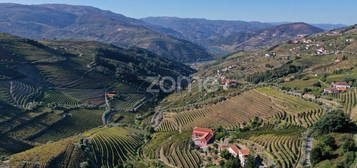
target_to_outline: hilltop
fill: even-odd
[[[35,39],[73,39],[94,40],[113,44],[124,47],[139,47],[147,49],[159,55],[172,59],[184,62],[188,62],[211,59],[211,55],[202,47],[191,42],[187,41],[168,35],[158,34],[156,30],[174,34],[176,31],[158,26],[148,24],[142,21],[131,18],[108,11],[101,10],[97,8],[86,6],[58,5],[57,4],[41,5],[0,4],[0,9],[3,14],[0,20],[1,24],[0,31],[24,37]]]

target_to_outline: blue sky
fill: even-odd
[[[123,14],[130,17],[139,18],[150,16],[171,16],[195,18],[205,18],[212,19],[233,20],[255,21],[270,22],[278,22],[283,21],[296,22],[301,21],[311,23],[332,23],[353,24],[357,24],[357,11],[355,8],[357,5],[357,0],[14,0],[8,1],[4,0],[0,0],[0,2],[8,2],[28,4],[57,3],[84,5],[94,6],[103,9],[110,10],[114,12]]]

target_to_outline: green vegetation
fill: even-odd
[[[345,134],[334,133],[325,135],[319,137],[311,153],[311,161],[314,166],[318,168],[337,167],[350,167],[354,161],[356,157],[357,151],[356,146],[351,134]]]
[[[252,75],[247,77],[247,81],[257,84],[258,83],[267,81],[283,77],[293,73],[295,73],[300,71],[304,68],[300,67],[294,65],[286,64],[281,67],[263,72],[259,72],[255,73]]]
[[[318,135],[330,133],[335,132],[347,132],[354,128],[354,124],[351,121],[348,116],[347,116],[341,111],[334,111],[330,112],[324,114],[318,122],[316,122],[313,128],[315,133]]]

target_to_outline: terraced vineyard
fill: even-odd
[[[46,143],[49,141],[53,141],[58,140],[71,136],[77,135],[88,130],[102,125],[102,122],[101,117],[104,111],[105,110],[99,110],[79,109],[75,109],[77,110],[73,110],[69,111],[69,115],[62,120],[56,123],[49,129],[40,136],[33,139],[33,141],[41,143]],[[86,122],[81,122],[84,121]]]
[[[64,118],[60,115],[55,114],[51,113],[44,113],[44,114],[33,119],[23,123],[17,126],[10,130],[9,131],[6,135],[15,139],[22,140],[30,140],[45,131],[49,128],[54,124]]]
[[[314,109],[310,111],[304,112],[297,114],[280,113],[276,115],[275,116],[276,119],[279,120],[288,127],[293,126],[302,126],[307,128],[313,126],[314,123],[320,119],[324,112],[322,108],[320,109]]]
[[[164,112],[164,118],[156,130],[161,131],[183,130],[190,129],[196,126],[203,127],[215,127],[222,126],[227,129],[233,129],[242,126],[244,122],[248,122],[253,118],[257,116],[262,119],[267,120],[271,118],[275,118],[287,120],[288,124],[308,127],[320,117],[322,113],[321,107],[319,105],[303,100],[303,99],[285,94],[271,88],[258,88],[258,89],[247,91],[238,96],[229,99],[223,102],[201,108],[175,113],[177,112]]]
[[[93,71],[93,72],[89,69],[84,69],[78,70],[78,67],[76,68],[77,65],[73,64],[65,63],[60,63],[62,64],[66,64],[67,68],[64,68],[59,65],[40,65],[36,66],[40,69],[42,75],[45,76],[46,80],[57,87],[75,89],[92,89],[103,88],[110,82],[107,77],[99,73]],[[76,72],[72,70],[77,69]],[[98,82],[93,82],[93,81],[97,81]]]
[[[302,140],[297,136],[289,136],[267,135],[260,135],[262,136],[258,136],[249,138],[249,140],[254,142],[258,144],[266,150],[275,162],[276,166],[279,168],[288,168],[295,167],[299,158],[301,154],[301,148]]]
[[[135,108],[139,105],[145,101],[146,101],[146,96],[143,94],[121,94],[119,99],[112,101],[111,102],[113,109],[117,110],[126,111],[133,111],[137,110]]]
[[[191,147],[189,138],[190,132],[185,132],[180,134],[176,134],[172,132],[167,132],[161,133],[156,134],[150,143],[144,147],[143,151],[145,156],[150,159],[158,159],[162,161],[166,164],[172,167],[187,168],[200,168],[202,163],[202,159],[198,152]]]
[[[356,110],[357,104],[357,89],[353,89],[345,93],[339,94],[333,94],[333,98],[334,97],[342,101],[343,102],[344,110],[344,111],[354,119],[357,119],[357,108]]]
[[[7,104],[1,101],[0,102],[0,108],[1,106],[0,115],[0,125],[3,122],[5,122],[12,119],[14,116],[15,118],[17,114],[18,115],[23,112],[23,111]]]
[[[122,165],[125,161],[134,159],[136,158],[137,150],[143,143],[143,137],[140,131],[134,129],[128,128],[113,127],[109,128],[100,128],[93,131],[85,134],[90,141],[92,152],[94,156],[93,157],[97,165],[101,167],[109,167],[111,168]]]
[[[30,85],[23,83],[19,81],[12,81],[8,82],[1,82],[0,87],[1,87],[0,92],[2,99],[10,104],[14,105],[15,107],[28,110],[34,108],[37,104],[36,100],[41,94],[41,90]]]
[[[10,162],[7,164],[12,167],[17,167],[34,168],[51,167],[50,163],[55,158],[60,158],[61,155],[65,152],[66,152],[68,146],[79,141],[79,137],[71,137],[73,138],[69,138],[56,142],[41,146],[19,153],[10,156]]]
[[[59,92],[55,91],[46,91],[44,94],[42,101],[48,104],[53,104],[59,106],[66,107],[70,108],[79,106],[80,105],[79,101],[74,98],[67,96]]]
[[[100,105],[105,103],[104,97],[104,93],[105,93],[104,89],[57,89],[57,91],[59,91],[64,94],[74,98],[81,102],[82,104],[95,105]]]

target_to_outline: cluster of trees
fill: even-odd
[[[356,126],[354,124],[350,119],[343,111],[337,110],[335,111],[329,112],[324,115],[318,122],[316,122],[313,128],[315,135],[321,135],[330,133],[335,132],[348,132]]]
[[[334,111],[327,113],[314,125],[313,130],[316,137],[320,137],[317,139],[318,143],[314,147],[311,152],[311,162],[314,166],[319,165],[319,167],[327,167],[325,168],[336,167],[340,168],[349,167],[354,161],[356,156],[355,155],[356,151],[357,151],[355,143],[351,136],[347,136],[340,139],[338,143],[331,133],[347,133],[352,131],[355,129],[355,125],[351,121],[342,111]],[[330,161],[334,159],[338,161],[336,162]]]
[[[345,137],[342,142],[337,143],[340,145],[337,145],[335,138],[329,135],[323,135],[318,141],[320,142],[312,149],[311,154],[311,162],[314,166],[318,164],[319,164],[319,167],[336,167],[340,168],[348,167],[354,162],[355,158],[356,149],[354,141],[351,137]],[[330,161],[333,159],[339,160],[336,163]]]
[[[240,168],[242,167],[241,162],[239,158],[240,157],[234,157],[230,154],[228,150],[223,150],[222,152],[221,150],[220,156],[226,160],[224,161],[223,159],[220,163],[220,166],[224,168]],[[256,158],[250,155],[249,154],[248,158],[245,163],[245,168],[258,168],[259,166],[259,164],[257,164],[262,162],[262,160],[259,156]]]
[[[288,64],[284,64],[283,66],[270,70],[262,72],[257,72],[247,77],[247,81],[257,84],[258,83],[267,81],[275,79],[286,76],[293,73],[299,72],[304,69],[302,68],[304,67]]]

